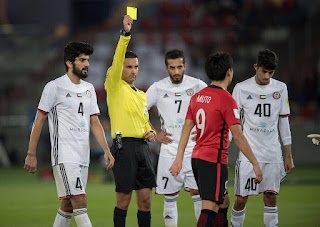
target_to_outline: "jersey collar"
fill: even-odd
[[[208,87],[214,88],[221,89],[223,90],[224,89],[220,87],[215,85],[209,85]]]

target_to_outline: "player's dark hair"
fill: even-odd
[[[270,70],[274,70],[277,68],[278,64],[278,58],[276,54],[272,51],[268,49],[263,50],[259,51],[257,58],[257,62],[256,63],[258,67],[262,67],[265,69]]]
[[[223,81],[225,78],[227,71],[233,67],[233,60],[229,54],[221,52],[217,52],[217,53],[212,54],[207,57],[205,63],[205,70],[207,75],[211,80],[218,81]]]
[[[66,69],[67,72],[68,70],[68,68],[66,64],[67,61],[74,63],[75,59],[81,54],[90,55],[94,52],[94,48],[90,44],[83,42],[71,42],[65,46],[64,53],[64,62]]]
[[[133,51],[129,50],[127,50],[125,54],[125,58],[138,58],[138,57]]]
[[[173,49],[173,50],[168,51],[165,56],[165,63],[167,67],[168,65],[168,61],[166,60],[170,59],[174,59],[181,58],[183,59],[183,64],[185,64],[185,57],[183,51],[177,49]]]

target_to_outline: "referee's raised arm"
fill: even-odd
[[[105,89],[107,92],[107,89],[115,88],[118,82],[119,83],[120,82],[122,77],[123,65],[127,48],[128,45],[131,38],[131,33],[130,33],[133,21],[131,17],[129,15],[125,15],[123,21],[123,28],[120,32],[120,38],[117,45],[113,59],[112,65],[109,68],[106,75],[105,85]]]

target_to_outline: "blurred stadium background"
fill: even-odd
[[[0,159],[0,189],[15,187],[10,181],[18,175],[24,174],[21,170],[27,150],[30,132],[42,90],[47,82],[65,73],[63,62],[63,49],[66,43],[72,40],[86,41],[94,45],[95,53],[90,59],[89,82],[93,83],[96,89],[101,113],[100,119],[103,123],[108,141],[111,145],[110,127],[106,102],[106,95],[103,87],[106,70],[110,66],[122,24],[122,19],[127,6],[138,7],[138,20],[134,23],[132,33],[133,37],[129,46],[139,56],[140,66],[138,78],[135,85],[144,91],[154,82],[167,76],[164,67],[164,53],[173,48],[181,49],[185,52],[187,64],[186,74],[208,81],[204,72],[204,59],[210,52],[221,51],[230,53],[234,59],[234,80],[229,89],[230,93],[236,83],[254,75],[253,65],[258,51],[264,48],[273,49],[279,56],[279,65],[275,78],[287,83],[289,91],[291,114],[290,120],[293,139],[293,154],[298,177],[289,179],[291,183],[311,184],[320,190],[320,166],[320,147],[313,146],[307,134],[320,132],[320,32],[319,28],[320,16],[320,1],[304,0],[133,0],[57,0],[53,1],[35,0],[22,1],[18,0],[0,0]],[[42,179],[50,177],[50,144],[47,124],[43,129],[37,151],[40,170],[38,174]],[[94,138],[91,140],[93,173],[90,179],[112,179],[111,174],[104,176],[100,168],[102,152]],[[229,166],[235,165],[237,150],[232,142],[230,152]],[[156,110],[151,109],[151,120],[155,127],[159,126]],[[154,142],[150,144],[156,164],[159,145]],[[318,197],[313,208],[320,209],[320,201]],[[20,226],[7,224],[3,226]],[[24,177],[18,177],[23,182]]]

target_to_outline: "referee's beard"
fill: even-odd
[[[85,67],[81,69],[77,68],[73,62],[73,74],[75,74],[78,78],[83,79],[87,78],[88,76],[88,72],[89,68],[87,67]],[[83,72],[84,70],[84,74]]]

